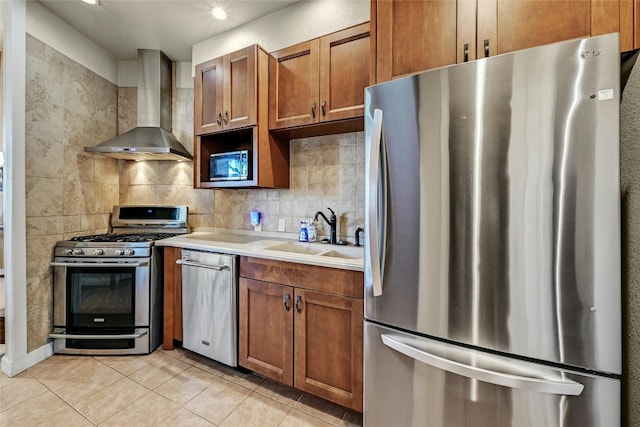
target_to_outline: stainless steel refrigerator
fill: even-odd
[[[617,33],[540,47],[438,69],[367,88],[365,103],[366,173],[365,181],[366,213],[364,411],[364,426],[519,426],[615,426],[620,424],[621,324],[619,153],[620,61]]]

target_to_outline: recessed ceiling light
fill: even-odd
[[[91,5],[98,5],[100,4],[100,0],[81,0],[84,2]]]
[[[227,18],[227,14],[224,9],[223,9],[220,7],[213,7],[211,10],[211,14],[216,18],[220,20],[223,20]]]

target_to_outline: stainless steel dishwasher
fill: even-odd
[[[181,250],[181,258],[176,262],[181,265],[182,287],[182,303],[183,347],[212,359],[233,367],[237,366],[237,256],[191,250]]]

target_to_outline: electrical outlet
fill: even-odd
[[[280,232],[284,232],[285,230],[285,219],[279,219],[278,224],[278,231]]]

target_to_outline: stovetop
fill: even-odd
[[[107,242],[151,242],[175,236],[182,233],[154,232],[150,233],[111,233],[90,235],[73,237],[69,241],[82,242],[96,242],[100,243]]]
[[[147,257],[151,253],[155,241],[187,233],[187,206],[148,206],[136,205],[134,206],[115,206],[110,221],[110,233],[87,235],[74,237],[68,240],[58,241],[54,250],[55,257],[98,257],[102,258],[113,257]]]

